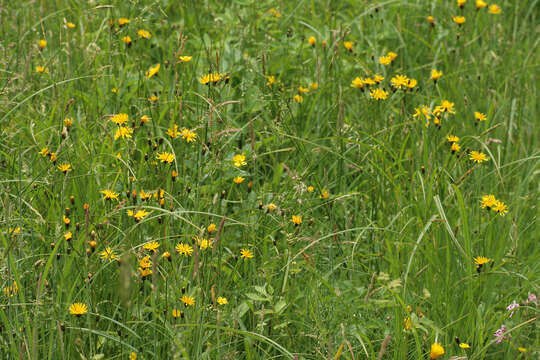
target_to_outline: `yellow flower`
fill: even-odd
[[[44,147],[40,150],[39,154],[43,156],[45,156],[49,155],[50,152],[48,148],[47,147]]]
[[[487,6],[487,3],[483,0],[476,0],[476,8],[478,9],[483,8]]]
[[[138,210],[135,212],[131,210],[127,210],[128,217],[129,216],[135,218],[136,222],[140,221],[141,220],[145,217],[151,213],[144,210]]]
[[[485,114],[478,112],[474,112],[474,116],[477,122],[478,121],[483,121],[487,120],[487,118]]]
[[[441,104],[441,108],[442,108],[444,112],[447,112],[451,114],[455,114],[455,112],[453,108],[454,107],[454,103],[446,100],[443,100]]]
[[[457,0],[457,5],[462,8],[463,8],[467,0]]]
[[[155,95],[151,95],[153,96],[148,97],[148,99],[150,102],[154,102],[158,101],[159,97]]]
[[[519,352],[527,352],[527,348],[521,347],[519,347],[517,348]]]
[[[312,192],[314,191],[314,187],[312,186],[308,186],[307,189],[307,191],[311,193]]]
[[[140,123],[142,126],[145,122],[146,123],[150,122],[151,118],[146,115],[142,115],[140,119]]]
[[[275,8],[271,8],[269,11],[274,17],[279,18],[281,17],[281,13],[276,9]]]
[[[384,77],[380,75],[377,75],[377,74],[373,76],[373,81],[374,79],[375,83],[379,84],[380,83],[384,80]]]
[[[237,184],[241,184],[245,179],[242,176],[238,176],[234,178],[233,181],[233,182]]]
[[[175,250],[180,254],[186,256],[191,256],[193,249],[189,244],[180,243],[176,245]]]
[[[118,125],[123,125],[128,122],[129,118],[128,114],[123,113],[119,113],[112,116],[111,119],[112,122]]]
[[[68,232],[63,235],[65,240],[68,241],[70,241],[72,239],[72,235],[73,236],[71,231]]]
[[[249,259],[254,257],[253,253],[248,249],[244,248],[240,250],[241,255],[239,256],[245,260]]]
[[[437,81],[443,74],[443,72],[441,71],[437,71],[436,69],[432,69],[431,72],[431,79],[435,81]]]
[[[122,37],[122,41],[127,45],[131,45],[132,41],[131,37],[126,35]]]
[[[469,159],[476,163],[481,163],[487,161],[488,161],[488,159],[486,155],[484,153],[476,151],[471,151],[469,157]]]
[[[302,103],[303,101],[303,97],[301,95],[297,94],[294,96],[294,100],[299,103]]]
[[[19,289],[17,284],[14,280],[13,285],[13,286],[4,287],[3,290],[3,292],[6,297],[11,297],[15,296],[18,292]]]
[[[121,126],[119,127],[118,127],[115,133],[114,138],[116,140],[121,137],[123,139],[132,137],[131,134],[133,133],[133,129],[131,127],[127,126]]]
[[[434,24],[434,17],[432,16],[428,16],[427,18],[428,22],[430,22],[433,26]]]
[[[144,257],[139,261],[139,267],[143,269],[146,269],[152,267],[152,262],[149,255],[148,255]]]
[[[148,276],[152,274],[152,270],[149,268],[138,268],[139,271],[143,280]]]
[[[452,153],[458,152],[461,148],[461,147],[457,142],[453,142],[451,146],[451,149]]]
[[[157,155],[157,159],[161,161],[162,163],[166,163],[171,164],[175,159],[175,155],[171,153],[167,152],[162,152],[164,153],[158,153]]]
[[[245,156],[241,154],[238,154],[233,157],[234,166],[236,167],[240,167],[243,166],[247,164],[245,160],[246,160],[246,158]]]
[[[179,56],[179,60],[182,62],[190,62],[192,60],[192,56]]]
[[[144,249],[155,253],[157,252],[157,250],[160,246],[159,242],[155,241],[154,241],[146,243],[143,247]]]
[[[353,80],[352,81],[350,87],[357,88],[363,88],[364,84],[363,80],[361,78],[357,77]]]
[[[130,20],[126,18],[119,18],[118,21],[119,26],[123,26],[131,22],[130,21]]]
[[[386,66],[387,65],[391,64],[392,60],[390,56],[380,56],[379,59],[379,63]]]
[[[293,224],[297,226],[301,224],[302,222],[302,216],[292,215],[291,222],[292,220]]]
[[[137,358],[137,354],[135,352],[131,352],[129,356],[129,360],[136,360]]]
[[[154,66],[149,68],[147,72],[145,74],[146,78],[149,79],[153,76],[157,74],[158,73],[160,68],[160,64],[159,63]]]
[[[171,261],[171,255],[169,251],[165,251],[162,255],[161,257],[170,261]]]
[[[320,194],[319,198],[323,198],[325,199],[329,197],[329,192],[328,194],[327,190],[323,189],[321,192],[321,196]]]
[[[111,190],[107,189],[100,191],[104,196],[104,199],[107,200],[118,200],[118,198],[119,194]]]
[[[65,118],[63,122],[64,122],[65,127],[67,128],[71,127],[71,126],[73,123],[73,119],[71,118]]]
[[[150,32],[147,31],[142,29],[139,29],[137,32],[137,33],[140,38],[149,39],[151,36]]]
[[[71,164],[60,164],[59,166],[58,164],[58,169],[64,173],[65,174],[73,170],[71,166]]]
[[[172,138],[175,139],[179,137],[180,136],[180,132],[178,129],[178,125],[174,124],[173,127],[169,128],[166,133]]]
[[[182,312],[181,311],[177,309],[173,309],[172,312],[172,316],[175,318],[181,317],[182,316]]]
[[[312,36],[308,38],[308,42],[311,46],[315,46],[316,42],[316,38]]]
[[[345,47],[347,51],[352,52],[354,43],[351,41],[345,41],[344,43],[344,47]]]
[[[66,22],[66,27],[70,29],[71,29],[75,28],[75,24],[71,22]]]
[[[210,233],[215,232],[216,230],[216,225],[213,223],[212,223],[207,227],[207,231]]]
[[[44,49],[47,45],[47,41],[43,39],[39,40],[38,41],[38,45],[40,49]]]
[[[266,78],[268,81],[266,85],[270,87],[272,87],[272,86],[275,82],[275,76],[271,75],[273,76],[266,76]]]
[[[88,311],[87,306],[83,303],[74,303],[70,305],[69,310],[70,314],[75,315],[79,317],[87,313]]]
[[[301,86],[299,86],[298,91],[301,94],[308,93],[309,91],[309,89],[307,88],[305,88]]]
[[[196,141],[197,137],[197,135],[194,131],[187,129],[183,128],[181,132],[182,139],[184,139],[187,143],[191,143]]]
[[[465,349],[469,349],[470,347],[470,345],[466,343],[460,343],[459,346],[460,348]]]
[[[461,25],[465,23],[466,22],[466,18],[463,16],[454,16],[456,17],[452,17],[453,22],[457,23],[455,24]]]
[[[387,56],[389,56],[392,62],[393,61],[397,58],[397,55],[398,57],[397,53],[391,51],[387,53]]]
[[[375,99],[378,100],[383,100],[387,99],[388,96],[388,92],[382,89],[377,89],[370,91],[370,96]]]
[[[317,90],[319,86],[317,82],[312,82],[314,83],[310,83],[310,88],[314,90]]]
[[[454,135],[447,135],[447,141],[451,143],[455,143],[459,141],[460,140],[459,137],[458,137]]]
[[[443,355],[445,353],[444,349],[441,345],[437,343],[433,343],[431,346],[430,353],[430,358],[432,359],[436,359]]]
[[[488,210],[495,206],[497,200],[496,199],[494,195],[483,195],[481,200],[480,201],[481,205],[479,206],[482,208],[487,208]]]
[[[473,258],[473,259],[476,265],[483,265],[491,261],[491,259],[481,256],[480,256]]]
[[[409,78],[406,84],[406,88],[407,87],[410,89],[414,88],[417,84],[418,83],[416,79],[413,79]]]
[[[43,66],[36,66],[35,71],[38,73],[49,73],[49,70]]]
[[[489,12],[492,14],[501,14],[502,10],[499,5],[493,4],[489,6]]]
[[[100,253],[101,258],[104,259],[108,259],[111,261],[117,259],[117,255],[114,252],[110,247],[106,247],[106,249]]]
[[[220,305],[224,305],[228,304],[228,300],[224,297],[221,297],[221,296],[217,298],[217,303]]]
[[[197,241],[197,245],[198,244],[200,249],[204,250],[208,248],[213,248],[213,244],[212,240],[209,240],[205,238],[200,238],[197,236],[195,236],[195,240]]]
[[[497,200],[494,205],[492,209],[492,210],[497,212],[499,215],[504,216],[508,213],[508,208],[506,204],[505,203],[498,200]]]
[[[367,77],[363,79],[363,82],[364,84],[369,86],[370,85],[374,85],[376,82],[371,77]]]
[[[193,306],[195,303],[194,297],[192,296],[187,296],[185,295],[180,299],[181,303],[182,301],[186,307],[189,306]]]
[[[267,207],[268,211],[273,211],[277,209],[277,206],[273,203],[269,203]]]

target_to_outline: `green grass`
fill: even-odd
[[[446,349],[441,359],[534,359],[540,354],[538,307],[527,298],[539,292],[540,127],[538,121],[538,0],[498,0],[503,13],[495,15],[468,0],[463,11],[451,0],[205,1],[142,0],[122,1],[0,1],[0,289],[0,359],[128,359],[132,352],[140,359],[427,359],[435,341]],[[444,99],[454,103],[455,114],[444,113],[439,126],[413,115],[423,104],[433,111]],[[131,138],[114,138],[117,126],[110,116],[125,112],[134,131]],[[505,217],[480,207],[482,196],[492,194],[509,207]],[[384,81],[363,91],[350,86],[353,78],[383,75]],[[400,74],[419,81],[412,90],[395,90],[389,81]],[[167,135],[175,124],[198,135],[194,143]],[[214,71],[229,76],[215,85],[201,85],[199,78]],[[86,303],[89,312],[79,317],[69,314],[71,303]],[[152,274],[143,279],[138,265],[149,254]],[[470,150],[485,153],[488,161],[476,165],[469,158]],[[181,256],[174,249],[181,242],[195,248],[191,256]],[[369,89],[384,88],[389,94],[385,100],[372,99]],[[458,135],[461,149],[453,154],[446,136]],[[174,153],[172,165],[158,162],[157,153]],[[388,67],[378,63],[390,50],[398,55]],[[509,332],[500,344],[493,333],[504,324]],[[142,247],[152,240],[161,244],[156,255]],[[104,201],[102,190],[118,192],[118,200]],[[212,240],[213,247],[205,249],[197,245],[196,237]],[[100,256],[109,246],[119,258],[110,261]],[[57,154],[57,162],[38,153],[45,147]],[[147,80],[145,71],[160,63],[159,73]],[[150,212],[138,222],[127,210]],[[246,165],[235,167],[233,157],[243,153]],[[430,79],[431,69],[444,71],[437,83]],[[488,257],[490,261],[478,269],[473,257]],[[451,21],[456,14],[467,17],[462,27]],[[513,315],[505,308],[515,300],[520,306]],[[180,299],[192,295],[195,306],[185,306]],[[138,37],[139,28],[151,32],[149,40]],[[254,258],[242,259],[240,250],[250,249]],[[311,90],[295,102],[300,86]],[[487,121],[475,121],[474,112],[485,113]],[[64,174],[57,167],[69,163],[73,170]],[[151,200],[141,201],[141,190],[152,194]],[[293,225],[292,215],[303,217],[300,226]],[[346,51],[344,41],[353,41],[353,51]],[[190,62],[180,62],[179,55],[193,56]],[[240,185],[232,182],[237,175],[246,178]],[[229,304],[220,305],[216,298],[225,297]],[[459,348],[456,337],[471,349]],[[268,76],[275,76],[275,83],[268,86]],[[130,35],[131,47],[121,40]],[[118,18],[131,20],[121,27]],[[152,120],[141,125],[143,114]],[[48,41],[40,51],[39,39]],[[212,222],[217,231],[206,231]]]

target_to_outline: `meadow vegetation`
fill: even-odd
[[[538,306],[540,254],[540,129],[536,86],[539,72],[539,0],[309,0],[287,1],[251,0],[0,0],[0,359],[536,359],[540,353]]]

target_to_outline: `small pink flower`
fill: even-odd
[[[527,304],[532,303],[536,304],[534,305],[537,306],[538,306],[538,303],[536,295],[535,295],[531,293],[529,293],[528,296],[528,298],[526,302]]]
[[[495,331],[494,336],[496,337],[496,341],[494,341],[498,344],[500,343],[507,338],[505,335],[507,331],[507,327],[505,325],[501,325],[501,327],[497,330]]]
[[[506,309],[511,312],[509,316],[510,317],[512,317],[515,311],[514,309],[520,308],[519,307],[520,305],[514,301],[509,305],[508,305]]]

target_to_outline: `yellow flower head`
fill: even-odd
[[[245,156],[241,154],[238,154],[233,157],[234,166],[236,167],[240,167],[246,165],[247,165],[246,158]]]
[[[130,21],[130,20],[126,18],[119,18],[118,21],[119,26],[123,26],[131,22]]]
[[[112,122],[118,125],[123,125],[127,123],[129,119],[129,115],[125,113],[120,113],[112,116],[111,119]]]
[[[192,56],[179,56],[179,60],[182,62],[190,62],[192,60]]]
[[[483,8],[487,6],[487,3],[483,0],[476,0],[476,8],[479,9]]]
[[[466,0],[457,0],[457,5],[461,8],[463,8],[465,4],[468,1]]]
[[[87,313],[88,311],[87,306],[83,303],[74,303],[70,305],[69,310],[70,314],[75,315],[79,317]]]
[[[38,41],[38,46],[40,49],[44,49],[47,45],[47,41],[43,39],[39,40]]]
[[[387,56],[380,56],[379,59],[379,63],[386,66],[386,65],[390,65],[392,61],[391,57],[386,55]]]
[[[470,347],[470,345],[466,343],[460,343],[459,346],[460,348],[465,349],[469,349]]]
[[[364,84],[363,80],[361,78],[357,77],[353,80],[352,81],[350,87],[357,88],[363,88]]]
[[[495,196],[491,194],[492,195],[483,195],[481,200],[480,201],[481,205],[479,206],[482,208],[487,208],[488,210],[495,206],[497,200],[496,200]]]
[[[311,35],[308,39],[308,43],[312,46],[315,46],[316,42],[316,38],[312,36]]]
[[[100,191],[104,196],[104,199],[107,200],[118,200],[118,198],[119,194],[111,190],[107,189]]]
[[[398,56],[397,53],[391,51],[387,53],[387,56],[390,57],[391,61],[394,61],[397,57]]]
[[[483,265],[491,261],[491,259],[481,256],[480,256],[473,258],[473,259],[476,265]]]
[[[38,73],[49,73],[48,69],[46,67],[42,66],[36,66],[35,71]]]
[[[460,140],[459,137],[458,137],[454,135],[447,135],[447,141],[451,143],[455,143],[459,141]]]
[[[169,128],[166,133],[172,138],[175,139],[179,137],[180,136],[180,132],[178,129],[178,125],[174,124],[173,127]]]
[[[294,96],[294,100],[299,103],[302,103],[303,101],[303,97],[301,95],[297,94]]]
[[[134,130],[131,127],[127,126],[121,126],[117,128],[115,133],[114,138],[116,140],[119,138],[126,139],[124,138],[129,138],[133,137],[130,135],[132,134]]]
[[[254,257],[253,253],[248,249],[244,248],[240,250],[241,255],[239,256],[245,260],[253,258]]]
[[[305,88],[301,86],[299,86],[298,91],[301,94],[307,93],[309,92],[309,88]]]
[[[146,78],[149,79],[153,76],[157,74],[158,73],[160,68],[160,64],[159,63],[154,66],[149,68],[147,72],[145,74]]]
[[[488,161],[488,159],[486,155],[484,153],[476,151],[471,151],[469,155],[469,159],[474,162],[476,163],[480,163]]]
[[[228,300],[224,297],[219,296],[216,300],[219,305],[224,305],[228,304]]]
[[[275,76],[271,75],[273,76],[266,76],[267,82],[266,86],[272,87],[272,86],[275,82]]]
[[[354,43],[351,41],[345,41],[344,44],[345,49],[350,52],[354,51],[353,50]]]
[[[70,164],[65,163],[67,164],[62,164],[58,165],[58,169],[65,174],[68,172],[72,171],[74,169],[70,166],[72,165]]]
[[[433,343],[431,346],[430,353],[430,359],[436,359],[443,355],[445,353],[444,349],[441,345],[437,343]]]
[[[216,231],[216,225],[213,223],[212,223],[208,225],[207,230],[210,234],[211,233]]]
[[[186,307],[189,306],[194,306],[195,302],[195,300],[193,296],[188,296],[184,295],[180,300],[182,302],[183,302]]]
[[[139,29],[137,32],[138,36],[141,38],[147,39],[151,38],[151,34],[147,30]]]
[[[465,23],[466,22],[466,18],[463,16],[454,16],[456,17],[452,17],[453,22],[457,23],[455,24],[461,25]]]
[[[502,10],[499,5],[493,4],[489,6],[489,12],[492,14],[501,14]]]
[[[486,115],[482,113],[478,112],[474,112],[474,116],[477,122],[478,121],[486,121],[487,119]]]
[[[71,22],[66,22],[66,27],[70,29],[71,29],[75,28],[75,24]]]
[[[401,89],[407,86],[408,80],[407,76],[403,75],[395,75],[391,80],[391,85],[397,89]]]
[[[175,250],[181,255],[187,256],[191,256],[193,249],[189,244],[180,243],[176,245]]]
[[[197,137],[197,135],[194,131],[187,129],[183,128],[181,132],[182,139],[184,139],[187,143],[191,143],[196,141]]]
[[[370,92],[370,96],[375,99],[378,100],[383,100],[387,99],[388,95],[388,92],[382,89],[375,89],[371,91]]]
[[[241,184],[245,179],[242,176],[238,176],[234,178],[233,181],[233,182],[237,184]]]
[[[291,222],[292,220],[293,224],[297,226],[301,224],[302,222],[302,216],[296,215],[292,215]]]
[[[155,241],[145,243],[143,247],[144,249],[152,252],[155,253],[157,252],[157,250],[160,246],[159,242]]]
[[[122,37],[122,41],[127,45],[131,45],[132,41],[131,37],[126,35]]]
[[[171,164],[175,159],[175,155],[171,153],[167,152],[162,152],[164,153],[158,153],[157,155],[157,159],[161,161],[162,163],[166,163]]]
[[[435,81],[437,81],[443,74],[443,72],[441,71],[437,71],[436,69],[432,69],[431,72],[431,79]]]
[[[100,253],[101,258],[104,259],[108,259],[111,261],[117,259],[117,255],[114,252],[110,247],[106,247],[106,249]]]

